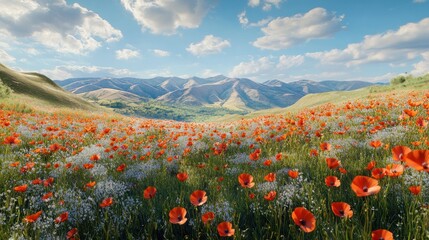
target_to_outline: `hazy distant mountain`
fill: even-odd
[[[161,102],[194,106],[213,106],[236,110],[252,110],[265,109],[275,107],[285,107],[294,103],[299,99],[309,93],[317,93],[330,91],[351,90],[368,86],[373,84],[367,82],[357,81],[327,81],[317,82],[309,80],[303,80],[287,83],[277,80],[270,80],[263,83],[258,83],[249,79],[241,78],[230,78],[220,75],[209,78],[202,78],[194,77],[190,78],[168,77],[158,77],[149,79],[127,78],[75,78],[56,82],[61,86],[67,90],[87,98],[95,99],[120,100],[137,102],[154,99]]]

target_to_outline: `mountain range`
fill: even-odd
[[[169,104],[178,104],[191,106],[220,107],[233,110],[242,110],[249,111],[265,109],[277,107],[286,107],[291,105],[304,96],[311,93],[318,93],[332,91],[341,91],[352,90],[365,87],[372,85],[372,83],[361,81],[325,81],[317,82],[309,80],[302,80],[288,83],[277,80],[271,80],[261,83],[256,82],[245,78],[231,78],[220,75],[215,77],[205,78],[192,77],[190,78],[168,77],[158,77],[149,79],[129,78],[73,78],[55,82],[65,89],[73,93],[80,95],[85,98],[95,100],[105,100],[135,102],[147,102],[151,100]]]

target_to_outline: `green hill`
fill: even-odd
[[[96,109],[97,107],[79,97],[64,90],[53,81],[44,75],[36,73],[23,73],[15,71],[1,64],[0,65],[0,81],[14,92],[13,96],[26,102],[30,101],[33,103],[38,103],[42,105],[49,105],[55,107],[64,107],[88,110]],[[37,99],[39,101],[32,102]]]

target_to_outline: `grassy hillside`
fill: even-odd
[[[0,78],[3,84],[13,91],[13,101],[18,100],[41,105],[47,105],[51,106],[84,109],[89,110],[97,108],[95,106],[77,96],[65,91],[50,79],[43,75],[36,73],[22,73],[12,70],[1,64],[0,65]]]
[[[254,112],[247,115],[244,118],[249,118],[259,116],[275,114],[281,114],[290,111],[296,111],[312,107],[319,106],[326,103],[339,104],[360,99],[369,99],[374,97],[381,93],[408,91],[425,89],[429,89],[429,74],[419,77],[407,76],[394,78],[389,85],[372,86],[350,91],[337,91],[313,94],[308,94],[289,107],[283,108],[276,108]],[[222,118],[217,120],[231,120],[243,118],[244,117],[243,116],[236,116],[227,116],[227,118]],[[401,81],[394,81],[397,79],[401,79]]]

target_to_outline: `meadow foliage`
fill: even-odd
[[[99,114],[60,112],[17,111],[4,105],[0,112],[0,239],[182,239],[218,239],[231,237],[241,239],[429,239],[429,142],[428,135],[429,91],[381,93],[368,99],[338,104],[329,104],[281,115],[269,115],[226,123],[189,123],[116,117]]]

